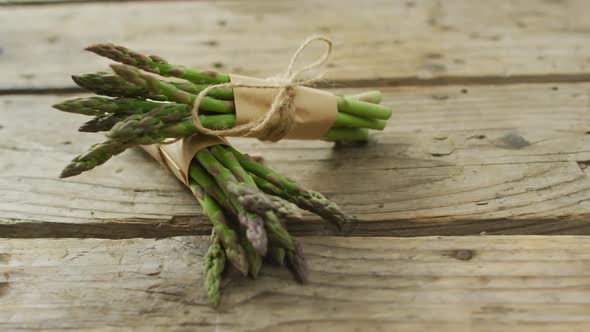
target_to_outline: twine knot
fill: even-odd
[[[261,140],[276,142],[283,138],[291,129],[295,123],[295,115],[296,109],[294,100],[296,87],[311,84],[321,79],[324,75],[320,73],[309,79],[300,79],[302,74],[319,68],[326,63],[332,52],[333,42],[327,38],[319,36],[312,36],[302,43],[292,57],[286,73],[282,76],[266,79],[270,83],[262,84],[222,83],[209,86],[198,94],[192,106],[192,120],[198,132],[208,135],[221,136],[246,136],[257,137]],[[212,90],[220,88],[237,88],[240,87],[262,89],[279,89],[268,111],[262,116],[254,121],[238,125],[228,129],[212,129],[204,128],[199,118],[199,107],[204,97]],[[321,58],[297,71],[294,70],[295,63],[303,50],[314,41],[324,41],[328,47]]]

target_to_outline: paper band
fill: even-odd
[[[179,140],[171,144],[157,144],[142,146],[142,148],[163,166],[168,169],[183,183],[188,186],[189,182],[189,178],[188,174],[191,162],[197,152],[205,148],[218,144],[229,145],[227,141],[219,137],[214,136],[194,135]]]
[[[302,74],[319,70],[327,61],[332,52],[333,44],[331,40],[321,36],[311,36],[304,41],[293,55],[285,74],[277,76],[264,80],[235,75],[230,75],[231,82],[210,85],[198,93],[192,106],[191,115],[194,126],[200,133],[215,136],[236,136],[253,137],[266,141],[278,141],[283,138],[306,139],[321,139],[337,118],[337,101],[335,96],[329,93],[304,87],[320,80],[324,73],[318,72],[310,78],[304,79]],[[199,106],[211,89],[230,88],[234,90],[234,101],[236,106],[237,122],[233,127],[225,129],[210,129],[203,126],[199,117]],[[321,41],[328,47],[320,58],[300,69],[295,69],[295,64],[301,53],[314,41]],[[260,90],[267,90],[266,94]]]
[[[303,86],[294,87],[295,95],[294,99],[295,107],[295,122],[290,131],[286,134],[285,138],[290,139],[305,139],[310,140],[321,139],[334,123],[338,112],[336,96],[328,92]],[[236,109],[236,123],[239,125],[254,121],[260,118],[268,111],[276,96],[280,88],[262,89],[243,87],[233,87],[234,95],[234,101]],[[230,74],[231,83],[259,85],[269,84],[269,80],[262,79]]]

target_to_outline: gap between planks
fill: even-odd
[[[578,83],[590,83],[590,74],[549,74],[547,75],[516,75],[508,77],[504,76],[484,76],[462,77],[445,76],[431,79],[420,79],[415,77],[387,78],[363,80],[326,81],[314,84],[312,87],[323,89],[330,88],[368,88],[423,87],[450,86],[455,85],[473,86],[500,85],[541,84]],[[31,94],[42,95],[67,94],[76,93],[88,93],[88,91],[78,87],[58,87],[54,88],[34,88],[12,89],[0,89],[0,96],[5,95],[27,95]]]

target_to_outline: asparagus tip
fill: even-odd
[[[136,85],[140,87],[146,88],[155,94],[157,94],[157,91],[153,90],[155,88],[155,84],[159,81],[156,77],[143,73],[138,69],[134,67],[128,65],[120,64],[111,64],[110,66],[116,74],[128,82]]]
[[[62,171],[59,176],[59,178],[65,178],[75,176],[80,174],[85,171],[83,163],[78,162],[77,157],[69,163]]]
[[[110,64],[110,66],[115,72],[117,74],[125,79],[129,78],[130,77],[135,77],[138,70],[130,66],[125,65],[121,64]]]
[[[64,107],[63,103],[58,103],[50,106],[53,108],[61,111],[65,111],[65,107]]]
[[[99,43],[97,44],[93,44],[85,48],[84,50],[89,51],[95,53],[99,52],[103,50],[112,48],[114,45],[110,43]]]
[[[307,261],[303,253],[302,247],[300,243],[296,241],[295,244],[295,250],[286,253],[288,266],[295,278],[299,283],[304,284],[308,282],[308,266]]]
[[[72,99],[70,100],[66,100],[59,103],[57,103],[51,106],[53,108],[63,112],[73,113],[77,113],[90,114],[91,112],[86,111],[84,106],[79,103],[79,99]]]
[[[83,88],[86,89],[81,79],[80,75],[71,75],[71,78],[78,86]]]
[[[94,128],[96,127],[90,125],[89,123],[86,123],[82,125],[78,128],[79,133],[80,132],[98,132],[97,128]]]
[[[67,167],[60,173],[59,178],[66,178],[80,174],[75,172],[71,169],[68,168],[70,167]]]

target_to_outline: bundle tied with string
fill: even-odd
[[[322,72],[309,79],[301,79],[302,75],[311,71],[319,69],[328,59],[332,51],[332,42],[327,38],[316,36],[307,39],[299,48],[292,57],[286,73],[282,76],[260,79],[230,74],[231,83],[226,83],[211,85],[198,94],[192,108],[192,120],[198,131],[204,134],[218,136],[232,136],[253,137],[265,141],[278,141],[284,138],[303,139],[321,139],[335,121],[338,112],[336,96],[328,92],[310,88],[305,86],[318,81],[323,77]],[[236,126],[229,129],[216,130],[204,128],[198,116],[200,103],[210,91],[219,88],[232,88],[234,92],[234,99],[236,107]],[[294,70],[295,64],[302,51],[314,41],[323,41],[329,46],[320,59],[296,71]]]
[[[321,72],[306,80],[303,74],[318,70],[331,55],[332,43],[323,37],[312,37],[305,41],[294,54],[285,75],[262,80],[238,75],[221,74],[176,65],[156,56],[149,56],[112,44],[91,45],[88,50],[121,63],[111,65],[114,73],[102,72],[72,76],[76,84],[97,94],[115,98],[98,96],[77,98],[61,102],[52,106],[60,111],[94,116],[79,129],[84,132],[107,132],[105,140],[92,146],[67,164],[59,177],[71,177],[90,170],[131,148],[142,146],[149,154],[187,186],[201,205],[203,214],[210,219],[213,231],[210,248],[204,258],[204,285],[212,305],[219,305],[222,274],[229,263],[244,275],[258,276],[266,256],[277,264],[289,267],[299,282],[307,282],[307,265],[300,245],[286,227],[286,222],[302,220],[302,208],[329,222],[339,231],[351,231],[356,219],[319,192],[306,188],[229,146],[225,136],[240,136],[257,138],[264,141],[278,141],[285,138],[304,139],[323,139],[327,141],[353,141],[367,139],[368,129],[382,130],[391,113],[387,108],[380,106],[381,92],[373,91],[352,95],[336,95],[305,87],[321,79]],[[299,55],[312,41],[321,41],[329,46],[321,58],[299,70],[294,69]],[[182,82],[162,80],[151,74],[186,80]]]
[[[325,64],[332,52],[332,42],[327,38],[316,36],[307,39],[294,54],[285,74],[281,76],[262,79],[230,74],[231,83],[214,84],[204,89],[198,94],[192,106],[192,121],[200,134],[160,144],[143,147],[146,151],[174,174],[179,180],[188,185],[188,170],[192,159],[197,151],[215,144],[229,144],[222,137],[252,137],[264,141],[276,142],[282,139],[321,139],[334,123],[338,112],[337,99],[334,94],[305,86],[321,80],[323,76],[321,72],[310,78],[302,79],[303,74],[318,70]],[[236,112],[236,125],[228,129],[209,129],[204,127],[199,118],[199,107],[204,97],[212,90],[221,88],[233,88]],[[327,45],[327,49],[320,59],[298,70],[294,69],[297,60],[304,49],[314,41],[322,41]]]

